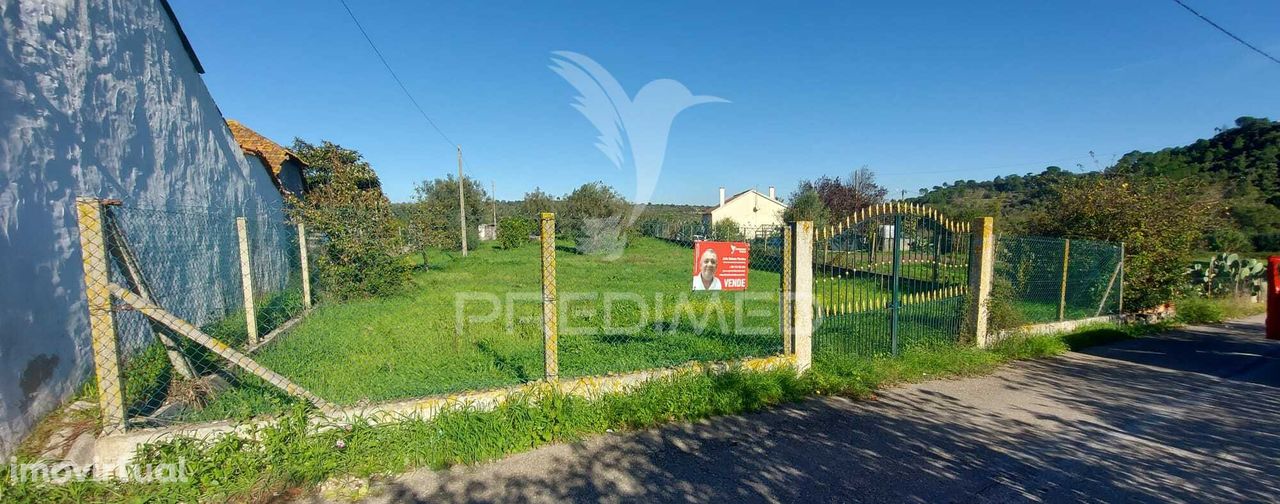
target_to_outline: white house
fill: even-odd
[[[710,226],[724,219],[729,219],[736,222],[747,234],[760,227],[784,225],[783,214],[787,206],[777,199],[774,186],[769,186],[767,195],[751,188],[726,199],[724,187],[719,188],[719,205],[703,212],[703,221],[706,226]]]
[[[0,352],[0,456],[11,452],[36,421],[74,393],[91,371],[92,361],[75,204],[76,196],[116,197],[133,206],[160,209],[221,209],[217,222],[232,222],[235,215],[255,215],[283,221],[281,197],[269,173],[248,163],[200,76],[203,70],[166,0],[63,2],[11,0],[0,2],[0,122],[0,239]],[[234,238],[186,231],[175,225],[145,227],[149,222],[139,221],[138,238],[196,254],[172,254],[172,269],[208,275],[218,282],[235,282],[235,271]],[[183,280],[158,271],[155,278]]]

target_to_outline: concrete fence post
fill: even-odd
[[[812,259],[814,244],[814,227],[812,221],[799,221],[791,223],[790,277],[792,308],[791,347],[795,357],[797,372],[802,373],[808,370],[812,364],[813,300],[813,264]]]
[[[993,232],[994,222],[993,217],[981,217],[973,221],[971,228],[971,243],[969,273],[969,290],[966,327],[968,331],[967,338],[979,347],[987,347],[988,319],[989,307],[994,269],[994,255],[995,241]]]
[[[308,249],[305,226],[302,222],[297,223],[298,242],[302,288],[303,303],[306,309],[310,309],[312,306],[311,289],[309,271]]]
[[[259,338],[256,321],[256,313],[254,303],[254,292],[252,284],[251,258],[248,240],[247,222],[245,217],[236,217],[236,223],[239,245],[239,254],[242,284],[243,298],[248,339],[248,344],[252,346],[259,344]]]
[[[87,306],[99,404],[102,416],[104,434],[121,432],[125,429],[124,387],[121,371],[121,361],[112,304],[108,256],[102,204],[97,198],[77,197],[76,204]]]
[[[546,380],[553,381],[558,379],[558,312],[556,276],[555,214],[543,212],[540,219],[540,231],[543,305],[544,365],[544,376]]]
[[[1070,250],[1070,240],[1065,238],[1064,243],[1062,268],[1060,290],[1060,296],[1058,310],[1058,320],[1061,321],[1065,320],[1065,310],[1067,290]]]

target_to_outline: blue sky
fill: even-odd
[[[1236,43],[1168,0],[1038,2],[882,2],[789,6],[744,2],[733,8],[698,2],[539,2],[348,2],[414,96],[453,141],[462,144],[471,176],[496,184],[499,199],[517,199],[536,185],[558,196],[587,181],[603,180],[632,197],[635,174],[617,168],[595,146],[597,130],[571,105],[578,93],[549,67],[552,50],[578,51],[602,64],[631,95],[652,79],[675,78],[695,93],[731,100],[687,109],[674,122],[654,202],[712,204],[721,185],[731,192],[774,185],[788,195],[799,180],[869,166],[895,195],[950,181],[1040,170],[1047,165],[1092,167],[1091,150],[1103,165],[1125,152],[1189,143],[1244,115],[1280,118],[1280,66]],[[456,171],[455,151],[418,115],[379,62],[337,0],[279,2],[172,0],[172,5],[207,72],[203,77],[223,113],[286,145],[295,137],[330,140],[360,150],[374,167],[393,201],[409,200],[415,182]],[[1186,0],[1200,12],[1271,54],[1280,53],[1280,3],[1272,0]]]

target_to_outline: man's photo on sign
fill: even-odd
[[[698,263],[700,267],[699,272],[693,278],[693,291],[712,290],[721,290],[722,286],[720,280],[716,274],[719,260],[718,256],[713,248],[706,248],[702,253],[699,259]]]
[[[741,291],[747,288],[749,261],[749,244],[742,242],[729,242],[697,241],[694,245],[692,291]]]

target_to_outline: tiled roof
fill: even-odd
[[[756,194],[760,198],[768,202],[772,202],[784,207],[787,205],[778,200],[761,193],[753,188],[754,189],[749,189],[736,194],[726,199],[724,204],[706,208],[702,213],[709,213],[729,203],[742,196],[752,193]]]
[[[260,157],[271,170],[274,177],[279,177],[282,166],[285,162],[291,159],[305,167],[305,163],[289,150],[277,144],[249,128],[238,121],[227,118],[226,122],[232,134],[244,153]]]

